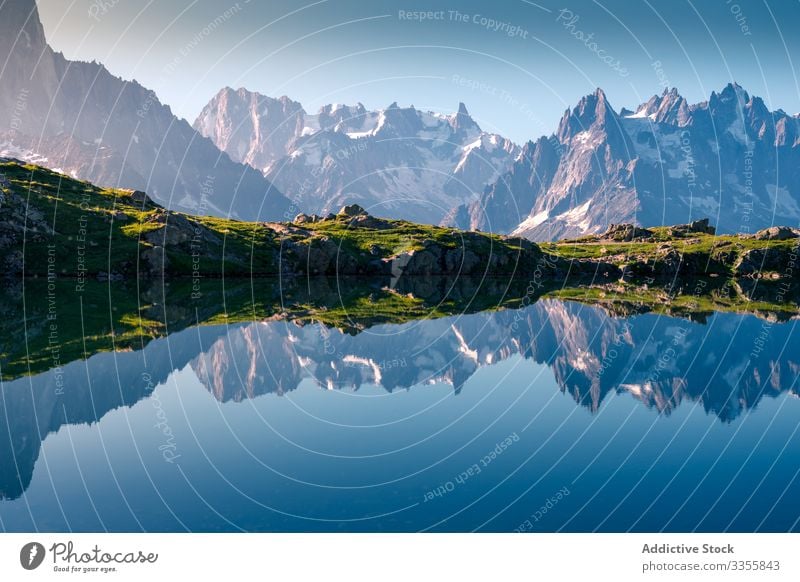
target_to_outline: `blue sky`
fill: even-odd
[[[38,0],[41,17],[51,44],[71,58],[100,61],[122,78],[134,78],[155,91],[180,116],[192,121],[206,102],[223,86],[244,87],[272,96],[289,95],[312,112],[325,102],[363,103],[369,108],[385,107],[392,102],[445,112],[454,111],[461,100],[485,129],[499,132],[519,142],[553,132],[563,111],[600,85],[616,109],[635,106],[667,85],[677,87],[691,102],[706,100],[709,94],[735,79],[752,94],[761,95],[772,108],[800,112],[800,84],[798,80],[800,3],[792,1],[738,0],[643,0],[639,2],[582,0],[418,2],[335,0],[300,1],[280,0],[231,2],[215,0],[130,1],[126,0]],[[413,12],[430,12],[422,22]]]

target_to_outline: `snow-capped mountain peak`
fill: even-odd
[[[739,85],[731,82],[718,93],[713,91],[708,101],[691,104],[674,88],[654,96],[634,110],[617,114],[601,90],[583,97],[575,107],[566,111],[555,134],[525,147],[509,172],[485,190],[479,201],[451,213],[452,222],[458,226],[510,232],[539,240],[576,236],[605,230],[610,223],[631,222],[648,226],[683,223],[708,216],[721,232],[752,232],[772,224],[800,222],[800,180],[795,169],[800,166],[800,120],[779,110],[771,113],[762,99],[751,95]]]
[[[368,110],[360,103],[353,106],[337,104],[325,105],[314,115],[307,114],[299,104],[288,107],[255,108],[252,103],[273,103],[273,99],[250,92],[245,98],[245,105],[238,106],[229,99],[214,97],[195,123],[195,127],[235,159],[261,170],[288,193],[305,212],[326,213],[348,203],[357,203],[367,208],[379,206],[382,215],[433,223],[441,221],[448,210],[471,199],[476,199],[485,187],[511,168],[521,149],[504,137],[482,131],[462,102],[452,115],[420,110],[412,106],[404,107],[394,102],[384,109]]]

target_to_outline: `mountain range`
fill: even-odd
[[[721,233],[750,232],[779,223],[796,224],[800,219],[800,149],[798,145],[798,119],[780,110],[771,112],[760,97],[752,97],[736,83],[730,83],[720,93],[712,92],[708,101],[691,105],[674,89],[655,96],[632,111],[614,111],[602,89],[582,99],[575,108],[566,111],[553,137],[526,144],[523,155],[508,174],[484,191],[480,199],[456,214],[462,219],[468,218],[470,227],[486,228],[496,223],[503,227],[515,221],[507,219],[512,206],[524,219],[513,229],[513,233],[540,240],[575,236],[602,231],[609,223],[638,223],[646,227],[709,216]]]
[[[285,96],[275,99],[242,89],[224,88],[211,100],[194,123],[194,127],[234,159],[260,170],[306,212],[325,214],[346,204],[358,203],[372,214],[429,223],[441,222],[450,209],[468,199],[509,170],[521,149],[504,137],[482,131],[461,102],[456,112],[448,115],[400,107],[395,102],[384,109],[369,111],[361,103],[351,106],[336,104],[326,105],[315,114],[308,114],[301,105]]]
[[[522,235],[535,240],[551,240],[601,232],[613,223],[635,223],[646,226],[682,223],[709,216],[721,233],[752,232],[779,223],[800,222],[799,119],[780,110],[771,112],[760,97],[753,97],[733,82],[701,104],[690,104],[674,88],[654,96],[634,110],[615,110],[600,88],[566,111],[554,133],[518,146],[502,136],[483,132],[462,103],[452,115],[391,106],[371,112],[362,105],[328,105],[312,116],[288,97],[275,99],[242,89],[225,88],[210,101],[193,125],[233,158],[261,170],[306,211],[324,213],[341,204],[358,202],[377,214],[494,232]]]
[[[0,5],[0,53],[5,59],[0,71],[0,155],[32,161],[99,185],[146,190],[151,197],[169,208],[252,220],[283,218],[290,203],[262,174],[245,165],[236,163],[158,100],[154,92],[134,81],[126,81],[113,75],[101,64],[72,61],[52,49],[47,43],[35,0],[5,0]]]

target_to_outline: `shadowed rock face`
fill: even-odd
[[[236,163],[184,121],[175,117],[168,106],[161,104],[155,94],[134,81],[125,81],[109,73],[101,64],[70,61],[47,45],[34,0],[11,0],[0,3],[0,53],[9,58],[0,74],[0,153],[39,162],[101,185],[131,187],[146,191],[164,206],[226,216],[231,215],[254,220],[281,218],[290,206],[289,201],[258,172],[247,166]]]

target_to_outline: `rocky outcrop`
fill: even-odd
[[[653,231],[630,224],[611,224],[607,230],[600,237],[601,240],[605,240],[619,242],[631,242],[636,240],[641,241],[652,239]]]
[[[678,238],[694,234],[708,234],[712,235],[716,234],[716,228],[710,225],[709,218],[699,219],[688,224],[678,225],[670,227],[669,232],[670,236],[676,237]]]
[[[724,276],[728,274],[731,266],[706,253],[683,253],[669,245],[658,249],[652,254],[633,254],[626,257],[626,263],[623,270],[623,280],[637,282],[649,282],[656,285],[671,285],[681,282],[690,282],[698,278],[703,278],[711,276]]]
[[[11,183],[4,174],[0,173],[0,254],[2,258],[0,263],[4,276],[22,274],[25,269],[25,261],[22,250],[25,244],[36,243],[42,243],[53,234],[53,229],[43,210],[25,199],[13,188]]]
[[[788,240],[800,237],[800,229],[783,226],[774,226],[759,231],[752,236],[756,240]]]
[[[357,204],[353,204],[344,206],[339,210],[338,215],[348,217],[354,217],[368,214],[364,209],[364,208]]]

